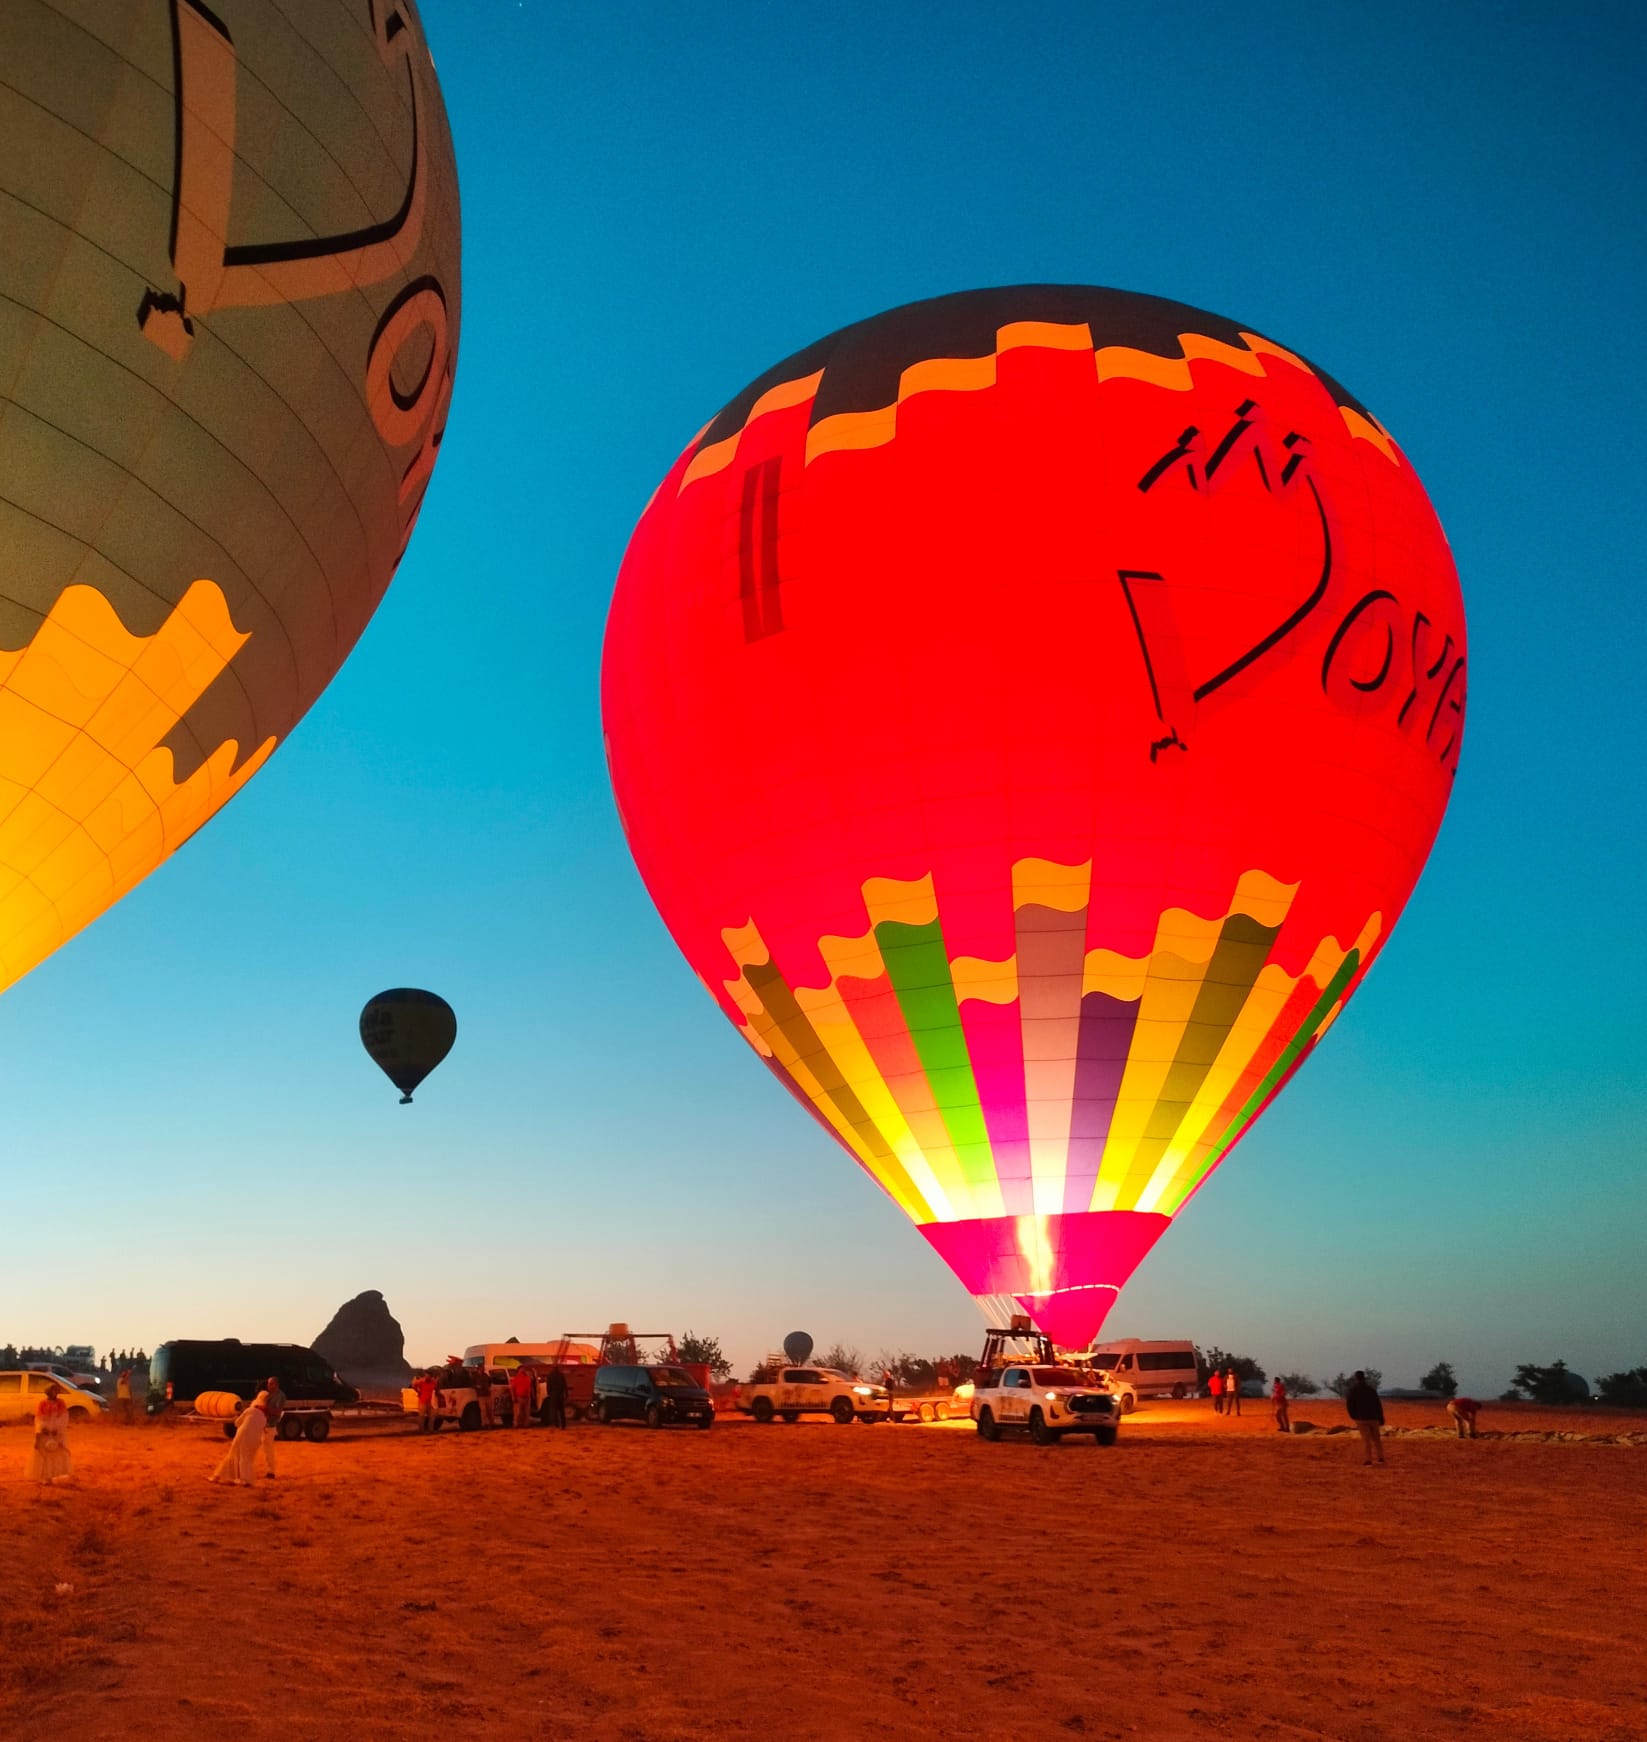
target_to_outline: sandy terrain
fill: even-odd
[[[1647,1738],[1647,1446],[1393,1436],[1386,1469],[1363,1469],[1353,1437],[1276,1436],[1261,1405],[1229,1423],[1203,1403],[1149,1406],[1127,1422],[1120,1447],[983,1445],[967,1427],[718,1424],[712,1433],[588,1428],[420,1437],[378,1429],[280,1448],[282,1477],[246,1491],[206,1484],[223,1442],[202,1428],[76,1431],[77,1484],[41,1495],[21,1481],[25,1431],[0,1430],[0,1731],[11,1742],[50,1737],[426,1737],[495,1729],[530,1738],[901,1737],[952,1729],[1001,1742],[1047,1737],[1414,1739]],[[1600,1434],[1647,1430],[1640,1417],[1490,1408],[1487,1426]],[[1434,1406],[1395,1405],[1391,1425],[1436,1425]],[[1343,1419],[1331,1403],[1298,1411],[1325,1424]]]

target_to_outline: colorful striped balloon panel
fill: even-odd
[[[726,983],[751,1045],[918,1224],[1120,1211],[1173,1215],[1279,1089],[1337,1014],[1382,928],[1375,913],[1355,940],[1321,939],[1302,972],[1290,974],[1272,955],[1297,889],[1254,870],[1241,878],[1222,911],[1204,916],[1174,907],[1162,913],[1150,953],[1132,958],[1103,947],[1103,909],[1090,862],[1072,867],[1030,858],[1014,865],[1010,886],[1016,950],[1003,961],[967,956],[948,938],[932,878],[864,884],[864,934],[819,940],[828,982],[813,987],[787,977],[753,924],[722,933],[739,973]]]

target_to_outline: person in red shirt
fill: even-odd
[[[531,1372],[522,1365],[517,1365],[510,1375],[509,1384],[512,1400],[512,1425],[521,1429],[530,1425],[533,1384]]]
[[[418,1403],[419,1433],[435,1432],[435,1410],[437,1382],[432,1374],[426,1371],[414,1378],[412,1387]]]
[[[1215,1413],[1223,1413],[1223,1400],[1224,1380],[1221,1370],[1214,1370],[1209,1377],[1207,1383],[1209,1393],[1213,1401]]]
[[[1286,1433],[1290,1433],[1289,1400],[1286,1385],[1278,1376],[1273,1382],[1271,1398],[1277,1430]]]
[[[1477,1419],[1480,1407],[1479,1402],[1469,1397],[1456,1396],[1448,1401],[1447,1412],[1456,1424],[1457,1436],[1461,1438],[1477,1438]]]

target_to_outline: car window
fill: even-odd
[[[799,1384],[815,1384],[821,1382],[821,1376],[816,1370],[804,1369],[792,1369],[785,1375],[788,1382]]]
[[[1019,1388],[1028,1386],[1028,1376],[1022,1369],[1009,1369],[1003,1379],[1003,1388]]]
[[[23,1388],[22,1375],[15,1373],[0,1374],[0,1393],[20,1394]]]

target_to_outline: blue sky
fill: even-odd
[[[682,444],[745,381],[814,338],[882,307],[977,284],[1075,280],[1149,291],[1232,315],[1320,362],[1384,419],[1420,471],[1452,540],[1471,621],[1470,729],[1456,794],[1426,876],[1378,968],[1320,1052],[1163,1241],[1110,1318],[1112,1332],[1213,1340],[1316,1375],[1370,1362],[1401,1383],[1447,1356],[1474,1387],[1501,1389],[1517,1360],[1564,1357],[1587,1374],[1647,1361],[1643,1279],[1642,708],[1644,453],[1642,9],[1375,5],[1168,13],[1101,5],[591,7],[428,0],[424,10],[456,138],[466,220],[462,351],[444,454],[407,561],[353,658],[263,774],[177,858],[0,1001],[9,1210],[40,1235],[7,1242],[0,1338],[149,1344],[177,1334],[310,1339],[346,1295],[382,1288],[421,1360],[482,1340],[629,1323],[716,1331],[743,1364],[797,1325],[871,1349],[971,1347],[977,1312],[917,1234],[763,1072],[681,963],[633,871],[607,794],[598,722],[598,650],[613,578],[634,519]],[[458,1048],[407,1110],[355,1039],[363,999],[391,984],[431,985],[459,1011]]]

